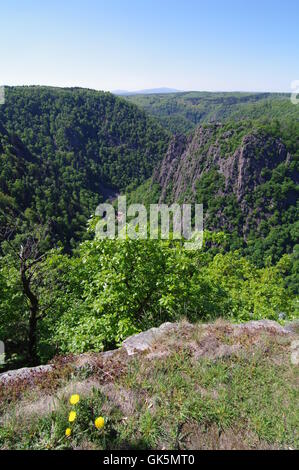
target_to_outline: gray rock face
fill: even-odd
[[[177,328],[177,324],[169,323],[170,322],[162,324],[159,328],[152,328],[149,330],[136,335],[131,336],[124,341],[122,346],[126,351],[128,355],[132,355],[141,352],[148,351],[157,340],[168,332],[173,331]]]
[[[166,154],[153,176],[153,182],[159,184],[161,189],[160,204],[170,201],[190,203],[196,200],[197,191],[207,173],[214,171],[214,183],[208,189],[213,192],[214,197],[234,196],[235,202],[239,205],[242,215],[243,223],[239,231],[246,235],[252,222],[258,226],[262,218],[269,216],[269,202],[265,200],[261,201],[260,213],[252,218],[252,205],[248,201],[247,196],[256,191],[259,186],[264,184],[277,166],[282,163],[289,164],[292,159],[285,146],[280,140],[264,133],[253,131],[244,136],[235,150],[224,150],[231,147],[234,138],[231,130],[216,138],[217,130],[222,126],[218,124],[212,124],[208,126],[199,126],[190,136],[174,136]],[[210,229],[218,228],[231,223],[230,219],[225,212],[223,207],[217,213],[217,217],[210,221]],[[293,197],[290,193],[284,202],[285,205],[294,204]],[[297,180],[296,173],[292,171],[292,179]],[[228,230],[236,228],[229,225]]]
[[[117,350],[100,353],[82,354],[75,357],[72,364],[74,368],[78,370],[88,366],[92,368],[97,368],[96,356],[100,356],[104,361],[123,351],[129,356],[145,352],[150,353],[155,343],[165,335],[171,332],[177,331],[179,327],[177,323],[171,323],[167,322],[156,328],[152,328],[147,331],[131,336],[124,341],[122,347]],[[298,329],[298,323],[294,322],[284,327],[274,321],[268,320],[261,320],[259,321],[252,321],[242,324],[232,324],[230,327],[234,336],[238,336],[245,332],[253,333],[262,331],[279,335],[293,335],[297,327]],[[24,368],[0,374],[0,385],[6,385],[21,380],[29,380],[37,375],[46,373],[52,371],[55,366],[50,364],[31,368]],[[212,357],[221,357],[227,355],[236,349],[234,346],[229,348],[222,345],[218,347],[216,339],[213,336],[208,339],[207,346],[204,341],[198,354],[198,357],[208,354]],[[206,327],[209,325],[202,325]]]
[[[299,320],[295,320],[285,325],[285,329],[293,333],[299,333]]]
[[[41,366],[29,368],[24,368],[10,371],[0,374],[0,385],[3,384],[7,384],[16,381],[21,380],[25,380],[29,379],[34,375],[41,374],[52,371],[53,369],[54,365],[43,365]]]
[[[291,333],[291,330],[282,326],[278,323],[274,321],[270,320],[260,320],[258,321],[250,321],[243,324],[239,324],[235,326],[237,332],[241,332],[245,330],[251,332],[259,331],[263,330],[267,332],[274,333],[282,335],[286,335]]]
[[[257,186],[265,182],[261,169],[266,168],[272,170],[287,159],[287,150],[280,140],[269,136],[250,134],[245,136],[241,145],[234,154],[226,158],[217,158],[217,162],[220,172],[225,176],[225,191],[228,192],[233,189],[238,201],[242,201],[245,195],[250,191],[254,191]],[[257,152],[261,154],[258,158]]]
[[[161,185],[161,195],[160,202],[164,202],[165,197],[170,184],[173,200],[178,200],[190,186],[195,193],[197,183],[200,182],[201,176],[212,168],[217,168],[224,178],[224,193],[229,193],[233,191],[239,202],[243,199],[244,195],[265,181],[261,172],[264,167],[271,170],[281,163],[291,159],[283,143],[277,138],[262,134],[251,133],[245,136],[235,152],[225,156],[221,146],[231,137],[230,133],[224,133],[220,140],[213,141],[214,131],[222,125],[216,124],[207,127],[198,127],[192,136],[175,136],[169,146],[168,151],[159,168],[155,171],[153,180]]]

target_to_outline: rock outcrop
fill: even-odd
[[[24,368],[13,370],[0,374],[0,384],[8,384],[13,383],[17,381],[24,380],[24,381],[29,379],[34,376],[41,375],[42,375],[49,372],[53,370],[53,365],[49,364],[50,365],[43,365],[35,367],[28,368]]]
[[[223,200],[223,207],[218,209],[217,214],[213,213],[213,221],[209,224],[211,229],[225,227],[235,229],[237,225],[240,235],[246,235],[249,225],[249,219],[257,227],[262,219],[267,219],[272,213],[272,194],[265,190],[263,195],[256,196],[255,192],[270,179],[273,171],[282,163],[288,168],[293,158],[281,140],[263,131],[253,130],[243,135],[242,130],[235,130],[223,131],[221,123],[198,127],[195,132],[187,137],[183,135],[174,137],[164,158],[159,167],[154,171],[153,182],[159,185],[161,189],[159,203],[166,203],[175,202],[184,203],[196,202],[201,203],[205,197],[205,216],[208,216],[207,200]],[[231,211],[225,211],[228,196],[234,199],[235,205],[240,211],[241,216],[237,224],[232,224],[232,219]],[[286,208],[291,204],[295,204],[295,196],[291,190],[287,195],[281,197],[280,208]],[[298,175],[291,169],[289,177],[298,183]],[[253,207],[252,197],[254,201],[259,200],[260,207]],[[211,176],[207,187],[205,178],[210,172]],[[202,188],[204,195],[197,193]],[[253,211],[257,212],[252,216]]]
[[[138,353],[150,350],[155,341],[157,341],[166,334],[174,331],[177,329],[177,325],[172,323],[167,322],[163,324],[158,328],[152,328],[146,331],[136,335],[134,335],[126,339],[123,343],[123,347],[129,356]]]
[[[156,328],[152,328],[144,332],[131,336],[124,341],[122,347],[118,349],[101,353],[83,354],[78,355],[71,358],[70,361],[75,371],[85,370],[95,371],[101,365],[112,362],[116,360],[126,361],[129,357],[135,355],[146,354],[149,358],[162,356],[168,353],[167,348],[163,347],[161,351],[159,347],[163,342],[167,336],[178,337],[175,341],[180,342],[182,332],[191,330],[196,327],[188,323],[184,324],[171,323],[167,322]],[[252,321],[241,324],[230,324],[225,322],[217,326],[217,323],[213,324],[203,324],[199,326],[203,333],[202,341],[196,349],[195,355],[197,358],[204,357],[220,357],[233,354],[238,351],[243,346],[238,342],[238,338],[244,334],[259,338],[260,334],[267,334],[281,336],[296,336],[296,329],[290,323],[286,328],[274,321],[266,320],[260,321]],[[57,367],[52,364],[29,368],[24,368],[10,371],[0,374],[0,385],[10,385],[16,382],[27,381],[29,385],[31,380],[53,371]],[[235,343],[229,346],[218,341],[217,337],[219,330],[221,330],[232,337]]]

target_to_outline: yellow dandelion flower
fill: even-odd
[[[72,431],[71,432],[71,428],[67,428],[65,432],[66,437],[69,437],[70,436]]]
[[[75,411],[71,411],[69,414],[69,422],[74,422],[76,418],[76,414],[77,415]]]
[[[96,417],[95,423],[95,427],[98,429],[102,429],[104,426],[105,422],[103,417],[98,417],[97,419]]]
[[[70,404],[72,405],[76,405],[80,400],[80,396],[77,394],[73,394],[70,398]]]

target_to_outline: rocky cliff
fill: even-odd
[[[161,187],[160,203],[171,202],[196,202],[204,204],[205,219],[207,228],[233,231],[237,230],[239,234],[245,238],[250,230],[258,228],[262,220],[266,220],[277,211],[287,210],[296,203],[296,184],[298,184],[298,172],[295,168],[294,160],[282,139],[264,131],[239,127],[230,129],[220,124],[198,127],[194,133],[188,136],[180,135],[174,137],[162,162],[155,172],[152,180]]]

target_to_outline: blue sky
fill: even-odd
[[[110,0],[9,0],[0,4],[0,85],[41,84],[59,86],[78,86],[104,90],[125,89],[130,90],[159,87],[170,87],[185,90],[211,90],[290,91],[291,82],[299,79],[299,0],[291,0]]]

